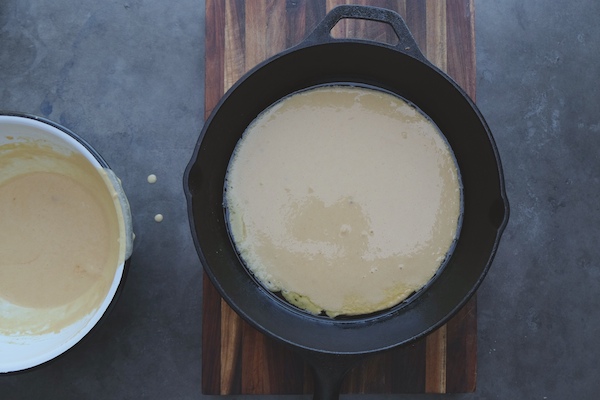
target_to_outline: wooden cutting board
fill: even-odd
[[[267,58],[302,41],[331,8],[342,3],[365,4],[393,9],[403,16],[420,48],[427,58],[447,73],[474,99],[475,87],[474,0],[377,0],[373,1],[313,0],[206,0],[206,50],[205,113],[207,117],[228,88],[248,70]],[[313,385],[310,369],[290,349],[258,332],[239,318],[223,300],[205,274],[203,283],[202,390],[204,394],[226,395],[247,394],[297,394],[312,393]],[[474,391],[476,383],[477,318],[475,296],[452,320],[425,338],[409,346],[388,351],[371,357],[350,372],[343,385],[342,393],[453,393]],[[388,26],[380,23],[354,20],[342,20],[332,31],[333,37],[355,37],[393,43],[395,36]]]

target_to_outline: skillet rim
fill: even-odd
[[[387,45],[359,39],[339,39],[334,42],[322,43],[304,43],[286,50],[264,61],[249,71],[228,90],[213,109],[202,130],[184,174],[184,188],[188,209],[188,218],[195,246],[202,264],[210,280],[221,295],[238,315],[255,328],[267,335],[300,349],[311,350],[321,353],[342,354],[367,354],[384,350],[416,341],[444,324],[463,307],[476,291],[487,274],[494,258],[503,232],[508,222],[509,206],[504,183],[504,176],[498,151],[493,137],[487,124],[475,104],[459,85],[446,74],[427,61],[399,51]],[[490,147],[498,175],[498,197],[495,205],[496,211],[502,214],[495,228],[495,239],[487,256],[487,260],[478,277],[473,284],[445,315],[410,337],[393,342],[357,349],[353,348],[333,349],[300,343],[263,326],[257,319],[256,315],[230,297],[231,293],[224,287],[206,258],[199,239],[195,220],[193,203],[195,191],[192,187],[194,170],[197,166],[203,143],[213,121],[223,106],[239,87],[263,68],[278,60],[304,50],[324,46],[348,45],[364,45],[391,50],[422,64],[422,68],[428,68],[445,80],[465,101],[480,123]],[[367,320],[351,321],[340,320],[320,321],[319,324],[328,327],[336,327],[337,331],[332,328],[326,328],[338,333],[350,327],[354,329],[376,325],[384,321],[399,317],[398,312],[392,311]],[[258,295],[272,298],[271,294],[255,282],[257,292],[265,292]],[[302,321],[313,320],[302,312],[294,313]]]

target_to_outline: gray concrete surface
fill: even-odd
[[[127,283],[117,307],[93,335],[47,367],[18,375],[0,376],[0,399],[200,399],[201,272],[189,232],[181,176],[202,125],[203,81],[204,3],[200,0],[163,1],[79,1],[1,0],[0,5],[0,108],[47,116],[80,134],[96,147],[122,179],[132,205],[137,236],[135,253]],[[597,399],[599,395],[600,317],[598,295],[600,291],[600,222],[599,201],[600,91],[596,90],[600,66],[600,3],[595,0],[568,2],[553,0],[476,0],[476,20],[478,81],[477,102],[494,133],[504,167],[512,214],[494,264],[479,292],[479,351],[478,388],[474,394],[393,396],[400,399]],[[150,186],[145,179],[151,173],[158,175],[158,183]],[[157,212],[166,216],[159,225],[152,218]],[[363,396],[367,398],[393,398],[389,396]]]

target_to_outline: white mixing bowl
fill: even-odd
[[[74,133],[63,127],[50,121],[30,115],[4,112],[0,114],[0,159],[10,152],[11,146],[21,143],[32,143],[43,146],[49,146],[54,151],[64,154],[76,153],[82,155],[103,176],[102,180],[112,197],[119,225],[119,259],[112,282],[103,300],[83,316],[61,328],[43,332],[19,331],[12,332],[8,329],[2,329],[13,323],[20,312],[24,315],[32,311],[21,305],[15,305],[0,295],[0,374],[25,370],[42,364],[57,357],[78,343],[99,321],[113,301],[123,280],[127,261],[131,254],[133,237],[131,216],[128,202],[118,179],[98,153]],[[4,170],[0,162],[0,179],[14,173]]]

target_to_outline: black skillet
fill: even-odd
[[[341,6],[332,10],[304,42],[265,61],[241,78],[223,97],[206,122],[184,177],[190,224],[198,254],[207,274],[221,295],[242,318],[260,331],[291,346],[302,354],[315,371],[315,398],[337,398],[341,382],[347,370],[366,355],[413,342],[442,325],[464,305],[482,281],[491,263],[508,218],[508,208],[499,156],[489,129],[475,105],[459,86],[425,59],[401,17],[390,10],[360,6]],[[413,103],[434,121],[446,137],[456,157],[462,178],[464,207],[461,231],[453,252],[441,272],[423,289],[398,306],[376,314],[343,319],[312,316],[295,308],[264,288],[249,274],[240,260],[228,233],[223,204],[224,179],[231,154],[245,129],[257,115],[270,105],[289,94],[314,86],[332,83],[366,85],[395,93]],[[392,26],[399,39],[396,46],[361,40],[333,39],[329,33],[341,18],[363,19],[384,22]]]

